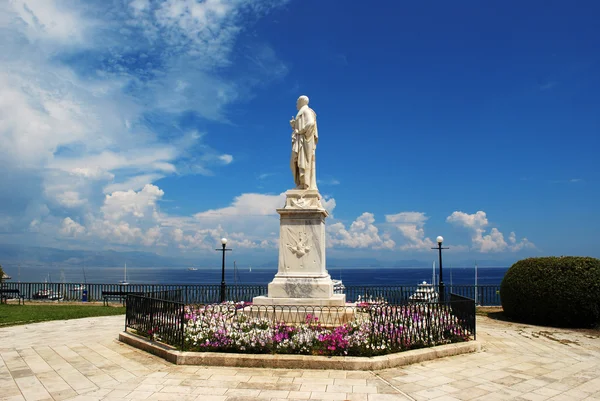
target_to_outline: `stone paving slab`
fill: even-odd
[[[482,342],[483,352],[461,355],[377,372],[357,371],[210,367],[204,366],[178,366],[119,342],[118,335],[123,329],[123,316],[104,317],[40,323],[0,329],[0,400],[171,400],[232,401],[255,400],[331,400],[372,401],[421,400],[600,400],[600,333],[555,329],[495,321],[485,317],[478,317],[478,339]]]

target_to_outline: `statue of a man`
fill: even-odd
[[[316,181],[315,160],[315,156],[316,146],[318,142],[318,134],[316,118],[316,114],[308,105],[309,101],[308,97],[303,95],[298,98],[297,103],[298,114],[290,122],[292,129],[292,149],[290,165],[297,189],[317,189]]]

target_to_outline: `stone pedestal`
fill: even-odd
[[[280,215],[280,231],[278,271],[273,280],[268,286],[268,296],[255,297],[252,302],[257,305],[294,305],[327,306],[345,306],[345,294],[333,294],[333,284],[330,276],[326,269],[325,246],[325,220],[329,213],[322,207],[318,190],[291,190],[286,193],[286,204],[284,208],[276,210]]]
[[[254,318],[268,319],[277,322],[284,322],[289,325],[299,325],[307,322],[307,318],[313,319],[323,327],[336,327],[352,321],[358,316],[354,305],[343,307],[322,307],[282,305],[273,308],[268,305],[252,305],[244,308],[240,311],[249,317]]]

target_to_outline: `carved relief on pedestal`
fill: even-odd
[[[321,197],[318,191],[314,190],[290,190],[286,192],[286,200],[285,209],[295,209],[306,210],[313,209],[324,210],[321,201]]]
[[[311,248],[308,244],[308,235],[304,232],[298,232],[298,237],[296,240],[290,233],[290,239],[292,244],[289,243],[285,245],[289,250],[299,258],[303,256],[309,252]]]
[[[300,197],[298,198],[288,198],[287,201],[286,208],[310,209],[322,209],[323,207],[319,198],[315,197]]]

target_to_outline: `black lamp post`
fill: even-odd
[[[226,249],[227,239],[222,237],[221,241],[222,245],[222,249],[215,249],[218,251],[222,251],[222,276],[220,294],[220,301],[221,303],[225,302],[226,285],[225,280],[225,252],[227,251],[231,251],[231,249]]]
[[[439,252],[439,288],[438,290],[440,303],[445,301],[445,289],[443,281],[442,257],[442,250],[445,249],[450,249],[447,247],[442,247],[443,240],[443,236],[438,236],[436,240],[438,244],[438,247],[432,248],[430,249],[437,249]]]

